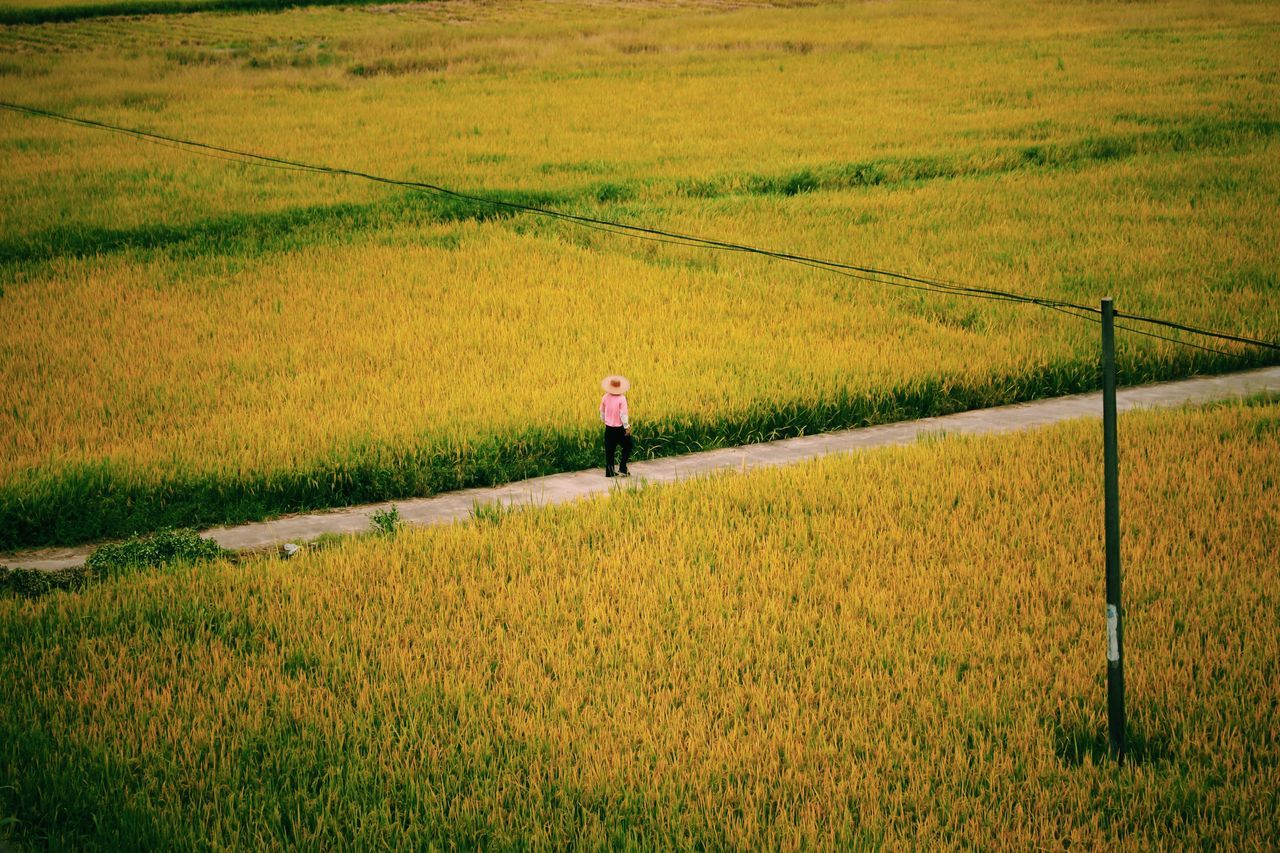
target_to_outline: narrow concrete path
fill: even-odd
[[[1096,392],[898,423],[827,433],[632,463],[632,478],[608,480],[600,469],[551,475],[499,486],[464,490],[429,497],[374,504],[283,517],[276,520],[207,530],[201,534],[237,551],[265,550],[287,542],[302,544],[325,533],[353,533],[370,530],[372,513],[395,506],[406,522],[423,525],[445,523],[468,517],[476,505],[541,505],[562,503],[633,484],[670,482],[724,470],[742,470],[786,464],[831,454],[908,444],[927,433],[995,434],[1030,429],[1076,418],[1101,418],[1101,393]],[[1263,392],[1280,392],[1280,366],[1223,375],[1120,389],[1116,395],[1119,412],[1142,408],[1159,408],[1244,397]],[[45,549],[0,557],[1,565],[52,570],[81,565],[94,546],[64,549]]]

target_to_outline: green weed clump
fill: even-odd
[[[120,577],[138,570],[216,559],[231,554],[216,542],[202,537],[192,529],[163,529],[156,532],[100,546],[89,556],[83,565],[51,571],[19,568],[9,569],[0,568],[0,593],[8,592],[33,599],[55,591],[72,591],[81,589],[94,580]]]
[[[18,568],[8,569],[0,569],[0,593],[7,592],[30,598],[38,597],[51,592],[62,590],[70,591],[82,588],[89,581],[88,573],[84,567],[73,567],[54,571]]]
[[[388,509],[374,511],[371,516],[371,525],[375,533],[385,536],[394,536],[403,524],[398,508],[393,505]]]
[[[123,542],[105,544],[96,549],[86,561],[85,568],[95,575],[105,577],[118,576],[138,569],[220,558],[228,553],[215,541],[201,537],[196,531],[189,529],[166,529],[147,535],[133,537]]]

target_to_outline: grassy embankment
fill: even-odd
[[[0,775],[0,828],[18,843],[111,847],[609,844],[787,849],[882,844],[1005,846],[1266,846],[1280,836],[1280,732],[1277,727],[1280,512],[1280,403],[1125,416],[1120,422],[1131,765],[1119,770],[1105,759],[1099,436],[1096,422],[990,439],[943,438],[904,448],[640,491],[377,540],[354,540],[286,562],[264,558],[136,574],[36,600],[0,598]]]
[[[644,453],[665,453],[1094,388],[1095,329],[1059,315],[918,295],[743,258],[638,243],[334,179],[241,167],[10,115],[0,125],[9,166],[0,182],[0,547],[93,539],[157,527],[245,520],[276,512],[417,494],[593,464],[595,378],[612,370],[630,374]],[[609,217],[1085,302],[1111,292],[1122,308],[1265,336],[1279,336],[1276,131],[1273,8],[1262,6],[1067,7],[1013,15],[999,3],[958,21],[936,5],[720,11],[538,7],[519,19],[498,8],[446,3],[385,16],[360,9],[294,11],[252,18],[195,15],[166,23],[116,20],[6,29],[0,96],[188,136],[391,175],[426,178]],[[1164,378],[1241,364],[1128,335],[1120,345],[1125,380]]]

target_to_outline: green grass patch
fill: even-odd
[[[139,569],[218,558],[226,554],[226,550],[213,541],[200,537],[196,531],[189,529],[163,529],[151,534],[132,537],[122,542],[105,544],[96,549],[86,561],[85,568],[96,576],[109,577],[118,576]]]
[[[353,238],[356,234],[381,227],[470,220],[485,221],[511,217],[519,211],[496,205],[422,192],[411,191],[369,204],[346,203],[308,206],[264,213],[238,213],[183,225],[154,224],[118,229],[91,226],[67,225],[0,242],[0,264],[14,265],[40,263],[63,257],[88,257],[107,253],[167,251],[180,258],[215,254],[248,257],[291,250],[309,243]],[[532,206],[563,204],[563,195],[497,191],[471,193],[479,197]]]
[[[83,588],[88,582],[90,578],[88,571],[82,566],[50,571],[35,569],[13,568],[0,568],[0,594],[7,593],[32,598],[38,597],[56,591],[73,591]]]
[[[0,567],[0,594],[7,593],[33,598],[57,591],[76,591],[93,581],[122,576],[140,570],[217,559],[232,554],[213,541],[200,537],[196,531],[189,529],[163,529],[156,532],[102,545],[94,550],[83,565],[50,571],[24,568],[6,569]]]
[[[735,194],[790,196],[809,192],[904,184],[923,181],[994,175],[1024,170],[1074,168],[1147,155],[1221,149],[1272,138],[1280,132],[1280,122],[1259,118],[1238,120],[1200,121],[1143,133],[1094,136],[1064,142],[980,150],[946,155],[888,158],[805,167],[792,172],[768,174],[738,173],[677,181],[677,193],[691,197],[712,198]]]

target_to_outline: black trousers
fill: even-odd
[[[621,448],[621,457],[619,469],[625,473],[634,444],[632,437],[627,435],[624,427],[605,426],[604,438],[606,470],[612,470],[616,448]]]

